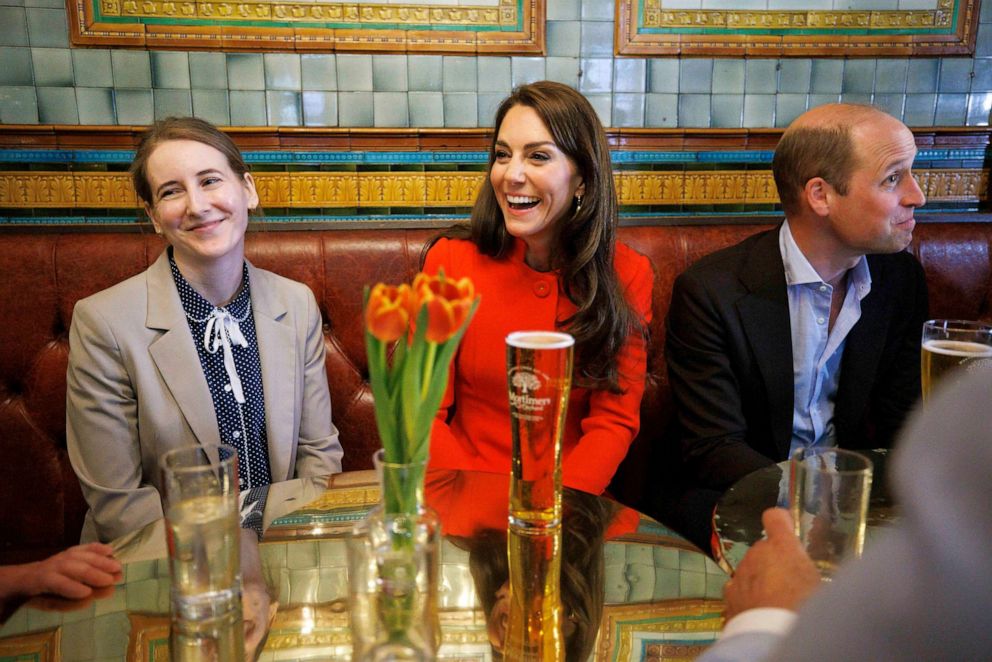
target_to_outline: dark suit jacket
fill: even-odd
[[[787,459],[792,433],[793,403],[793,374],[789,306],[777,230],[764,232],[698,261],[675,281],[668,321],[666,355],[677,414],[676,450],[689,485],[722,491],[755,468]],[[920,333],[927,316],[927,294],[922,267],[910,253],[867,256],[872,290],[861,302],[861,317],[846,339],[833,418],[839,446],[855,449],[888,446],[920,393]]]

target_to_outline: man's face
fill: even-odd
[[[917,151],[912,133],[899,121],[887,116],[879,115],[857,125],[852,131],[856,157],[856,165],[849,180],[846,195],[841,195],[832,187],[828,187],[827,198],[829,204],[827,228],[839,256],[855,257],[866,254],[893,253],[905,249],[910,243],[915,225],[914,210],[926,203],[925,196],[912,176],[911,167]]]

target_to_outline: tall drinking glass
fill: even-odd
[[[924,399],[928,398],[936,383],[946,374],[959,368],[986,370],[992,368],[992,325],[981,322],[958,320],[935,319],[924,322],[921,344],[921,377],[922,395]]]
[[[560,571],[561,525],[561,441],[571,386],[574,340],[569,334],[541,331],[522,331],[507,335],[507,379],[512,437],[512,453],[508,539],[510,602],[505,653],[508,660],[562,660],[564,655],[561,625]]]
[[[237,452],[233,447],[222,445],[197,445],[167,451],[161,458],[163,496],[171,575],[171,619],[170,648],[172,661],[208,660],[222,662],[244,660],[244,653],[241,587]]]
[[[863,547],[872,476],[872,462],[866,457],[856,452],[833,448],[803,448],[795,451],[790,460],[790,507],[798,536],[823,577],[829,578],[838,564],[847,557],[860,556]]]

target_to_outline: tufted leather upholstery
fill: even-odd
[[[0,484],[0,563],[36,558],[77,542],[86,506],[67,458],[64,428],[67,333],[75,301],[147,268],[164,246],[156,236],[128,233],[36,233],[25,231],[0,234],[0,450],[4,479]],[[306,283],[313,290],[325,320],[327,367],[335,418],[345,450],[344,470],[370,468],[370,454],[378,447],[363,344],[361,314],[362,284],[376,281],[401,282],[416,273],[423,244],[435,231],[427,229],[331,230],[250,233],[247,252],[254,264]],[[664,325],[673,279],[694,260],[768,226],[744,225],[622,227],[621,239],[652,260],[656,272],[648,383],[642,408],[642,432],[613,483],[612,491],[624,501],[635,502],[650,486],[647,471],[650,444],[660,436],[672,414],[663,357]],[[933,317],[992,319],[992,264],[989,253],[992,223],[932,223],[919,225],[912,249],[926,268]]]

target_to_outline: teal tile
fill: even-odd
[[[478,96],[478,114],[479,126],[484,126],[489,127],[494,126],[495,116],[499,106],[507,95],[498,93],[480,93]],[[434,93],[424,93],[428,95]]]
[[[937,95],[936,111],[934,124],[940,126],[960,126],[965,124],[968,110],[968,94],[948,94],[942,93]]]
[[[657,582],[657,571],[651,563],[640,563],[634,562],[627,565],[625,569],[625,577],[628,586],[627,599],[631,602],[650,602],[654,598]]]
[[[123,124],[146,125],[152,123],[154,119],[153,98],[151,89],[119,89],[114,91],[118,123]]]
[[[444,93],[455,92],[473,92],[477,90],[477,66],[474,58],[459,56],[443,56],[443,88]]]
[[[581,0],[554,0],[548,3],[546,11],[548,21],[572,21],[580,19]]]
[[[72,49],[72,55],[75,85],[79,87],[113,87],[113,75],[111,61],[111,55],[109,50],[82,49]]]
[[[780,94],[776,96],[775,127],[787,127],[797,117],[806,111],[807,98],[807,94]]]
[[[649,60],[648,67],[648,91],[657,93],[676,92],[679,90],[679,60],[668,58],[658,58]],[[583,72],[586,68],[583,64]]]
[[[905,101],[905,95],[900,93],[882,94],[877,93],[873,96],[872,105],[880,109],[896,118],[901,120],[903,113],[903,108]]]
[[[780,61],[779,84],[779,93],[793,93],[806,94],[810,90],[812,67],[812,60],[806,59],[799,59],[785,58]]]
[[[86,621],[63,625],[61,635],[64,642],[72,642],[70,658],[67,651],[63,653],[63,659],[67,658],[75,660],[92,660],[96,653],[96,648],[95,635],[91,621]]]
[[[907,94],[905,102],[903,121],[907,126],[914,127],[926,127],[933,126],[935,114],[936,94]]]
[[[59,0],[18,0],[9,2],[9,4],[15,4],[19,5],[23,4],[26,8],[35,7],[55,9],[64,9],[65,3]]]
[[[444,93],[443,100],[445,127],[450,128],[470,128],[479,126],[478,115],[478,102],[476,93],[460,92],[462,93]]]
[[[289,569],[291,584],[291,595],[290,602],[293,604],[315,604],[317,600],[317,596],[319,580],[319,570],[316,565],[299,569]]]
[[[992,59],[988,58],[976,58],[974,61],[974,75],[971,88],[971,92],[983,92],[992,91]]]
[[[617,58],[614,62],[614,72],[613,91],[620,93],[644,93],[646,89],[646,61],[642,59]]]
[[[436,92],[410,91],[408,95],[408,104],[410,119],[411,127],[436,128],[444,126],[443,93]],[[483,115],[480,110],[480,117],[486,126],[491,126],[493,114]],[[485,95],[480,94],[480,106]],[[504,95],[488,95],[497,96],[501,99]]]
[[[122,50],[112,50],[111,56],[114,80],[114,86],[118,88],[151,88],[150,62],[149,53],[144,51]]]
[[[155,89],[153,92],[154,114],[155,120],[160,120],[169,117],[182,117],[192,115],[192,108],[191,91],[188,89]]]
[[[377,92],[406,92],[408,88],[408,80],[407,76],[408,68],[407,55],[372,55],[373,77],[373,90]]]
[[[843,60],[834,60],[818,59],[812,61],[811,74],[811,92],[815,94],[822,94],[841,93],[843,82]]]
[[[29,46],[27,22],[24,7],[14,7],[0,6],[0,46]]]
[[[478,92],[484,92],[501,93],[507,96],[511,88],[511,61],[509,57],[480,57],[475,59],[477,64]]]
[[[190,87],[195,89],[228,90],[227,59],[225,53],[209,52],[192,52],[188,54],[190,79]]]
[[[72,86],[74,82],[71,54],[70,49],[42,48],[31,48],[35,84],[39,86],[62,87]]]
[[[729,578],[725,575],[706,574],[705,579],[705,598],[718,599],[722,598],[724,585]]]
[[[613,22],[584,20],[581,25],[580,57],[610,57],[613,53]]]
[[[934,93],[937,89],[937,85],[939,65],[939,60],[935,58],[915,58],[910,60],[908,67],[906,93]]]
[[[702,598],[706,596],[706,575],[702,572],[687,571],[683,570],[680,574],[679,579],[679,597],[684,598]]]
[[[338,122],[337,93],[332,91],[309,91],[302,92],[304,126],[336,126]]]
[[[992,0],[981,0],[980,17],[980,23],[992,23]]]
[[[131,582],[147,579],[151,579],[156,577],[156,569],[154,563],[146,561],[125,564],[125,577],[126,581]]]
[[[231,90],[265,90],[263,55],[256,53],[227,53],[227,76]],[[232,108],[234,107],[232,96]]]
[[[409,55],[408,60],[408,72],[409,90],[414,91],[433,91],[438,92],[442,91],[443,71],[443,61],[442,56],[426,55]]]
[[[612,81],[613,71],[612,60],[603,58],[580,59],[580,69],[582,73],[579,83],[579,91],[587,95],[593,93],[610,93],[613,88]]]
[[[748,59],[746,63],[745,82],[745,92],[751,94],[774,94],[778,88],[778,77],[777,60],[769,59]]]
[[[977,57],[985,57],[992,56],[992,22],[980,25],[977,33],[975,51],[974,55]]]
[[[680,127],[701,128],[706,128],[710,127],[711,117],[711,95],[707,94],[680,94],[679,98],[678,119]]]
[[[230,90],[230,110],[232,126],[266,126],[266,112],[265,93],[261,91],[252,91]]]
[[[64,8],[54,9],[27,7],[25,11],[27,22],[29,44],[34,47],[46,47],[65,48],[69,47],[68,29],[67,25],[66,12]]]
[[[711,98],[711,121],[713,127],[722,128],[739,128],[742,124],[743,102],[743,94],[713,94]]]
[[[150,56],[152,86],[156,88],[189,89],[191,84],[189,55],[185,52],[169,51],[151,51]]]
[[[77,107],[79,116],[79,123],[85,125],[112,125],[117,123],[115,111],[113,90],[109,88],[99,88],[75,87]]]
[[[842,103],[866,105],[870,105],[872,97],[870,93],[842,93],[840,99]]]
[[[652,548],[653,564],[656,568],[680,569],[679,550],[674,548],[656,546]]]
[[[992,92],[984,92],[969,94],[969,103],[966,123],[970,126],[988,126],[990,122],[990,112],[992,112]]]
[[[337,89],[336,59],[334,54],[305,54],[301,56],[302,84],[304,91],[333,91]]]
[[[644,127],[645,103],[645,95],[641,93],[618,93],[614,94],[612,114],[613,125],[617,127]]]
[[[373,95],[374,127],[409,127],[408,101],[406,92],[375,92]]]
[[[610,127],[612,124],[611,110],[612,112],[612,95],[608,94],[584,94],[596,112],[601,124],[605,127]]]
[[[971,59],[946,58],[941,61],[938,89],[938,93],[967,93],[971,87],[971,78],[973,63]]]
[[[271,126],[300,126],[302,122],[301,101],[301,92],[275,91],[266,91],[267,122]]]
[[[338,92],[338,104],[339,126],[348,128],[357,127],[373,127],[373,97],[371,92]]]
[[[580,53],[581,23],[577,21],[567,21],[549,20],[547,24],[547,52],[549,56],[579,57]]]
[[[127,650],[129,629],[127,614],[123,612],[118,612],[97,617],[92,622],[95,645],[94,658],[120,656],[120,651]]]
[[[79,117],[77,109],[75,89],[69,87],[36,87],[38,105],[39,121],[44,124],[69,124],[74,125],[79,123]]]
[[[664,600],[674,600],[681,597],[681,573],[678,569],[656,568],[655,573],[655,581],[652,598],[659,601]]]
[[[3,65],[0,69],[0,86],[29,86],[34,85],[32,67],[32,49],[25,47],[0,47],[0,61]]]
[[[513,57],[511,60],[511,82],[514,87],[525,84],[531,83],[545,79],[546,75],[544,58],[538,57]]]
[[[875,86],[875,60],[871,59],[850,59],[845,62],[842,84],[842,93],[846,94],[855,93],[870,94]]]
[[[309,541],[287,547],[287,567],[292,570],[297,569],[308,569],[317,567],[319,564],[319,553],[318,543],[314,541]]]
[[[767,94],[746,94],[744,98],[744,104],[743,127],[754,128],[771,127],[775,126],[774,119],[775,103],[776,99],[775,95]]]
[[[346,599],[348,595],[348,579],[346,569],[341,567],[321,567],[318,571],[318,586],[316,596],[316,601],[321,604],[329,603],[335,600]]]
[[[342,91],[356,91],[369,92],[373,91],[372,66],[372,57],[367,55],[340,54],[336,56],[338,89]]]
[[[8,87],[0,87],[0,123],[13,124],[35,124],[39,122],[38,103],[35,88],[26,86],[10,86]]]
[[[837,93],[833,94],[810,94],[808,98],[808,108],[812,109],[816,107],[830,103],[837,103],[841,96]]]
[[[745,70],[745,64],[742,60],[730,59],[719,59],[714,62],[712,78],[712,94],[717,95],[723,95],[742,94],[744,90]]]
[[[607,0],[581,0],[581,19],[585,21],[594,21],[599,20],[604,21],[613,20],[614,16],[614,3]]]
[[[293,53],[265,53],[263,57],[265,81],[267,90],[282,90],[297,91],[301,90],[301,70],[300,55]]]
[[[877,61],[874,88],[874,93],[905,93],[909,63],[908,57],[900,59],[882,59]]]
[[[650,93],[646,95],[645,114],[645,126],[655,128],[678,127],[678,94],[656,94]]]
[[[681,60],[678,76],[679,82],[678,92],[685,94],[691,94],[695,93],[710,94],[712,87],[713,58],[692,58]]]
[[[546,79],[564,84],[577,89],[579,86],[580,62],[578,58],[570,57],[548,57],[545,61],[545,67]]]

